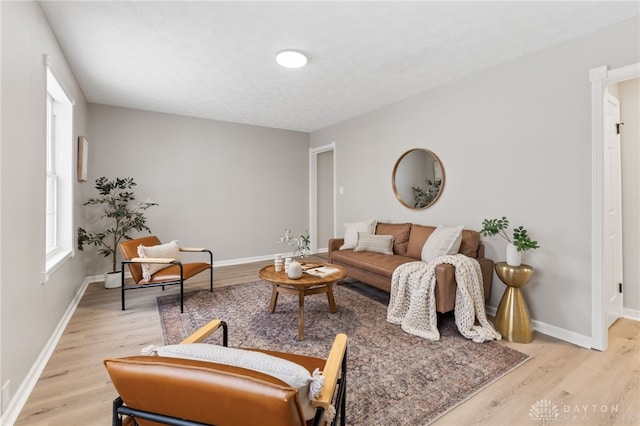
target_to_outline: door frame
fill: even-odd
[[[332,163],[333,183],[333,236],[336,236],[336,204],[337,200],[336,195],[336,142],[330,142],[332,143],[314,148],[309,148],[309,223],[310,249],[312,253],[316,253],[318,248],[317,241],[317,232],[318,220],[317,216],[318,194],[317,169],[318,163],[318,155],[329,151],[333,152],[333,165]]]
[[[604,164],[604,96],[608,85],[638,77],[640,77],[640,62],[623,67],[609,70],[607,64],[588,71],[591,84],[591,107],[592,167],[591,192],[592,196],[591,209],[592,220],[591,227],[591,282],[592,296],[591,347],[597,350],[606,351],[608,344],[608,330],[605,319],[605,291],[603,274],[604,270],[604,211],[604,195],[603,190],[604,178],[603,174]]]

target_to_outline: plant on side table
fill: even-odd
[[[522,252],[539,248],[538,242],[530,238],[526,229],[522,226],[513,229],[511,239],[506,231],[509,226],[509,221],[505,216],[500,219],[484,219],[482,223],[482,229],[478,232],[483,236],[493,236],[498,235],[505,239],[508,243],[506,260],[509,265],[518,267],[521,263],[521,256]]]
[[[82,251],[85,245],[98,247],[98,252],[105,257],[112,256],[112,271],[105,274],[105,288],[111,288],[120,287],[121,280],[120,275],[121,271],[117,271],[117,254],[118,244],[124,239],[129,240],[133,238],[129,235],[132,231],[146,231],[150,233],[150,229],[146,224],[145,210],[159,204],[149,201],[136,203],[132,187],[137,185],[131,177],[110,180],[105,177],[98,177],[94,186],[98,192],[98,197],[89,199],[84,205],[101,205],[103,209],[100,219],[109,223],[100,231],[90,232],[79,226],[77,233],[77,239],[78,249]]]

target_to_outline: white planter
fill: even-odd
[[[522,262],[522,252],[518,251],[516,247],[512,243],[508,243],[506,251],[506,263],[511,266],[520,266]]]
[[[104,285],[106,289],[120,288],[121,286],[121,271],[117,271],[113,272],[109,272],[104,274]]]

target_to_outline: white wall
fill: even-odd
[[[0,188],[2,199],[0,246],[0,327],[0,384],[10,381],[10,392],[12,399],[64,315],[84,279],[83,265],[77,256],[69,260],[52,274],[47,283],[43,284],[45,229],[45,139],[46,71],[42,54],[48,54],[50,63],[58,77],[74,99],[74,140],[86,131],[86,101],[37,2],[0,2],[1,25],[2,103],[1,113],[2,127],[1,131]],[[82,196],[81,184],[74,184],[75,211],[79,212]],[[75,224],[79,223],[80,216],[76,213]],[[77,146],[74,141],[74,165]]]
[[[103,175],[110,178],[132,176],[136,182],[135,192],[139,201],[149,198],[160,204],[148,210],[148,226],[163,241],[174,239],[187,246],[205,246],[213,249],[215,262],[269,256],[276,253],[291,252],[290,248],[276,242],[286,226],[297,233],[308,229],[308,157],[309,135],[304,133],[91,104],[90,108],[89,157],[89,179],[87,193],[91,196],[94,179]],[[108,265],[90,249],[85,249],[88,274],[102,274]],[[94,211],[87,208],[87,221],[92,222]]]
[[[524,225],[542,249],[525,253],[523,261],[535,267],[536,273],[524,290],[533,319],[584,337],[591,335],[591,216],[591,138],[589,69],[606,64],[613,68],[639,62],[639,20],[634,19],[472,76],[407,100],[312,133],[311,144],[315,147],[335,141],[337,148],[337,187],[344,186],[344,194],[337,198],[337,224],[374,217],[378,220],[427,224],[464,224],[467,228],[480,229],[483,218],[507,216],[514,226]],[[444,192],[435,205],[423,211],[408,210],[395,199],[391,186],[391,174],[396,159],[407,150],[416,147],[431,149],[442,161],[446,177]],[[505,241],[495,238],[485,239],[487,256],[497,261],[505,259]],[[497,306],[505,287],[495,276],[490,305]]]
[[[621,130],[622,182],[623,226],[623,242],[624,264],[623,268],[624,302],[624,309],[635,311],[635,318],[640,311],[640,262],[637,261],[640,257],[640,78],[618,83],[618,96],[621,107],[621,120],[624,124]]]

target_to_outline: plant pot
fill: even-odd
[[[121,287],[121,271],[114,271],[116,272],[111,272],[105,273],[104,278],[104,287],[108,289],[119,288]]]
[[[508,243],[506,251],[506,263],[511,266],[520,266],[522,262],[522,252],[517,250],[517,247],[511,243]]]

